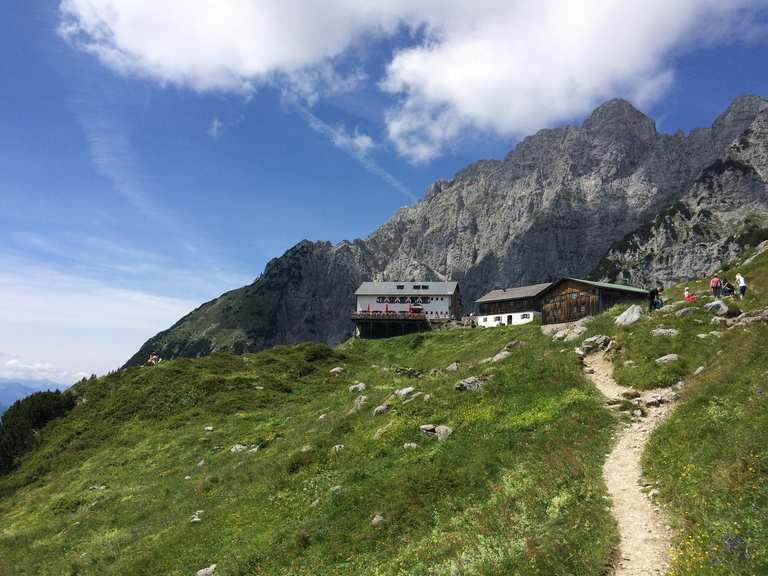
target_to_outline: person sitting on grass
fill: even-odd
[[[729,297],[735,295],[735,290],[733,285],[724,277],[721,281],[721,292],[723,297]]]
[[[649,313],[653,313],[653,311],[661,307],[664,304],[661,300],[660,295],[664,290],[662,286],[659,285],[649,290],[648,295]]]
[[[687,302],[693,302],[697,299],[696,295],[695,295],[690,292],[688,287],[685,287],[684,292],[684,301]]]

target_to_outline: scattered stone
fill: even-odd
[[[719,338],[722,336],[722,333],[718,331],[711,331],[710,330],[709,335],[714,337]]]
[[[705,339],[709,337],[709,334],[703,333],[702,333],[695,335],[700,339]]]
[[[632,360],[628,360],[623,362],[623,366],[626,367],[634,367],[636,366],[636,362]]]
[[[322,413],[318,418],[318,420],[322,421],[327,419],[329,413]]]
[[[704,309],[717,316],[726,316],[729,312],[729,308],[727,304],[721,300],[715,300],[704,305]]]
[[[304,445],[303,445],[300,450],[302,453],[306,453],[312,451],[313,449],[312,445],[308,444]]]
[[[628,389],[630,390],[623,391],[621,395],[623,398],[628,399],[632,399],[639,398],[641,394],[637,391],[633,389]]]
[[[197,463],[197,467],[203,467],[205,465],[205,461],[206,460],[202,459]]]
[[[726,317],[715,316],[710,320],[710,324],[714,326],[728,325],[729,321]]]
[[[595,372],[594,368],[588,366],[584,368],[584,373],[587,374],[594,374]]]
[[[652,499],[654,499],[658,497],[659,493],[660,492],[656,489],[655,489],[648,491],[648,497]]]
[[[330,370],[329,373],[332,375],[339,375],[343,373],[344,372],[344,368],[339,366],[340,367],[335,367]]]
[[[694,376],[698,376],[699,374],[703,373],[705,369],[704,366],[699,366],[693,373]]]
[[[431,394],[425,394],[423,397],[423,399],[425,402],[430,400],[432,396]]]
[[[557,331],[552,335],[552,340],[554,341],[558,341],[563,340],[567,337],[569,333],[566,329],[561,329]]]
[[[410,395],[410,397],[403,401],[403,404],[407,404],[415,400],[421,396],[423,395],[423,393],[419,391],[417,391]]]
[[[676,311],[675,314],[676,316],[681,318],[688,317],[696,313],[697,309],[693,307],[687,307]]]
[[[641,417],[643,416],[643,412],[640,410],[634,410],[633,412],[632,410],[632,415],[636,417]]]
[[[193,515],[190,521],[192,523],[197,523],[202,522],[202,518],[200,516],[203,512],[203,510],[197,510]]]
[[[184,480],[191,480],[192,477],[188,475],[184,477]]]
[[[390,407],[386,404],[382,404],[374,408],[373,412],[373,416],[379,416],[384,414],[389,411]]]
[[[640,320],[643,316],[643,310],[641,306],[635,304],[630,306],[620,315],[616,318],[614,322],[616,326],[626,327]]]
[[[196,572],[196,576],[213,576],[216,570],[217,564],[215,563],[207,567],[199,570]]]
[[[330,492],[332,496],[340,496],[343,490],[342,486],[338,485],[336,485],[330,488]]]
[[[317,507],[320,503],[320,499],[316,499],[312,502],[311,502],[309,506],[312,508],[313,508]]]
[[[655,360],[656,364],[661,365],[673,363],[679,361],[679,356],[676,354],[668,354]]]
[[[415,450],[420,448],[421,447],[417,444],[412,442],[408,442],[403,445],[403,449],[410,450]]]
[[[352,407],[348,413],[350,415],[355,413],[362,409],[362,408],[367,402],[369,396],[363,395],[359,395],[353,402]]]
[[[490,362],[495,363],[502,361],[511,356],[511,352],[508,350],[502,350],[499,352],[490,359]]]
[[[679,335],[679,330],[672,328],[657,328],[651,331],[651,335],[657,337],[675,337]]]
[[[345,444],[337,444],[332,447],[332,449],[331,449],[333,453],[338,454],[342,452],[345,448]]]
[[[215,430],[214,429],[213,426],[207,426],[203,429],[207,432],[211,432]]]
[[[567,332],[563,339],[566,341],[573,341],[578,339],[587,331],[587,327],[581,324],[577,324]]]
[[[476,376],[472,376],[459,381],[455,386],[456,391],[474,391],[478,390],[485,384],[485,380],[480,378]]]
[[[348,390],[352,393],[357,393],[365,391],[366,387],[365,383],[360,382],[353,385],[349,386]]]
[[[395,422],[394,420],[390,420],[386,425],[376,430],[376,431],[373,436],[373,440],[378,440],[382,437],[385,432],[393,426]]]
[[[438,441],[444,441],[452,434],[453,430],[451,427],[444,425],[440,425],[435,428],[435,432],[437,436]]]
[[[605,335],[596,335],[584,340],[581,345],[581,349],[586,353],[590,353],[600,349],[606,350],[613,343],[612,339]]]
[[[460,364],[457,360],[448,365],[445,369],[447,371],[458,371],[460,368]]]
[[[410,386],[395,391],[394,394],[399,397],[405,397],[415,391],[415,387]]]
[[[238,453],[246,450],[247,446],[238,443],[234,445],[229,449],[230,453]]]
[[[574,353],[581,358],[584,358],[585,354],[586,355],[584,350],[582,348],[578,347],[576,348],[574,348]]]
[[[671,387],[674,390],[678,391],[682,389],[685,385],[685,382],[681,380],[682,381],[679,381]]]
[[[384,517],[379,514],[375,514],[371,521],[371,525],[373,526],[377,526],[381,525],[384,521]]]
[[[421,378],[423,374],[422,371],[412,368],[396,367],[392,367],[392,371],[398,374],[411,378],[417,378],[415,379]]]

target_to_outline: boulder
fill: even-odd
[[[724,301],[720,300],[715,300],[704,305],[704,309],[717,316],[723,317],[729,314],[729,307]]]
[[[643,308],[636,304],[630,306],[621,314],[616,318],[614,322],[616,326],[624,327],[629,326],[640,320],[643,316]]]
[[[371,521],[371,525],[374,526],[378,526],[384,523],[384,518],[383,516],[379,514],[375,514]]]
[[[704,366],[699,366],[693,373],[694,376],[698,376],[699,374],[703,373],[705,369]]]
[[[722,333],[718,331],[711,331],[710,330],[709,335],[714,337],[719,338],[722,336]]]
[[[458,371],[460,367],[460,362],[456,361],[448,365],[445,369],[447,371]]]
[[[460,381],[455,385],[455,389],[462,392],[467,391],[474,391],[478,390],[482,387],[485,382],[485,380],[475,376],[471,376]]]
[[[199,570],[196,572],[196,576],[213,576],[215,572],[217,567],[217,566],[216,562],[207,567]]]
[[[656,364],[661,365],[673,363],[679,361],[679,355],[672,353],[674,354],[668,354],[659,358],[655,359]]]
[[[598,335],[585,339],[582,343],[580,348],[584,352],[588,354],[600,349],[606,349],[612,344],[612,340],[607,335]]]
[[[643,412],[640,410],[634,410],[633,412],[632,410],[632,415],[636,417],[643,417]]]
[[[342,452],[344,450],[345,446],[344,444],[338,444],[333,446],[331,450],[334,454],[338,454]]]
[[[567,331],[563,339],[565,341],[573,341],[579,338],[587,331],[587,327],[581,324],[577,324]]]
[[[238,453],[247,450],[247,446],[237,443],[230,448],[230,453]]]
[[[490,361],[494,363],[502,361],[511,356],[511,352],[508,350],[504,349],[499,352],[490,359]]]
[[[214,429],[213,426],[207,426],[203,429],[207,432],[211,432],[215,430]]]
[[[687,307],[676,311],[675,314],[676,316],[681,318],[688,317],[696,313],[697,309],[693,307]]]
[[[567,337],[569,333],[568,331],[564,329],[560,329],[555,332],[552,336],[552,340],[554,341],[558,341],[563,340]]]
[[[353,401],[353,405],[348,414],[352,415],[362,409],[362,408],[367,402],[368,396],[364,395],[360,395]]]
[[[379,416],[384,414],[389,411],[389,407],[387,404],[383,404],[374,408],[373,412],[373,416]]]
[[[409,386],[395,391],[394,394],[399,397],[405,397],[415,391],[415,387]]]
[[[348,390],[352,393],[357,393],[365,391],[366,387],[366,384],[361,382],[356,383],[356,384],[349,386]]]
[[[205,461],[206,460],[202,459],[197,463],[197,467],[203,467],[205,465]]]
[[[407,399],[403,400],[403,404],[407,404],[417,399],[421,396],[423,395],[423,393],[419,391],[412,393]]]
[[[410,450],[415,450],[420,448],[421,447],[417,444],[412,442],[408,442],[403,445],[403,449]]]
[[[651,331],[651,335],[655,337],[675,337],[679,335],[679,330],[672,328],[657,328]]]
[[[452,428],[446,425],[440,425],[435,428],[435,432],[437,436],[438,441],[444,441],[452,434],[453,430]]]
[[[334,367],[328,372],[332,375],[339,375],[343,373],[344,372],[344,368],[342,367]]]

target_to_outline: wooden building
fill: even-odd
[[[478,325],[482,327],[526,323],[540,315],[543,324],[549,324],[575,321],[585,317],[597,314],[617,304],[632,303],[644,303],[648,297],[648,291],[644,289],[625,285],[591,281],[573,278],[563,278],[553,282],[492,291],[476,301],[479,307]]]
[[[355,293],[357,307],[351,316],[356,325],[355,334],[360,337],[371,338],[388,337],[429,330],[435,325],[439,325],[459,318],[461,313],[461,300],[458,282],[399,281],[401,282],[363,282]]]

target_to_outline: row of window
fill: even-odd
[[[528,313],[524,313],[520,315],[520,320],[530,319],[531,315]],[[495,316],[493,320],[495,322],[500,322],[502,321],[502,317],[500,316]],[[482,323],[486,323],[488,322],[488,318],[487,316],[482,318]]]
[[[429,289],[429,285],[419,285],[415,284],[411,287],[415,290],[421,290],[421,289],[425,290]],[[401,290],[402,290],[406,287],[402,284],[398,284],[397,286],[396,284],[396,289]]]
[[[445,297],[411,296],[388,296],[390,297],[381,296],[376,298],[376,302],[380,304],[386,303],[393,304],[427,304],[434,301],[443,301]]]

